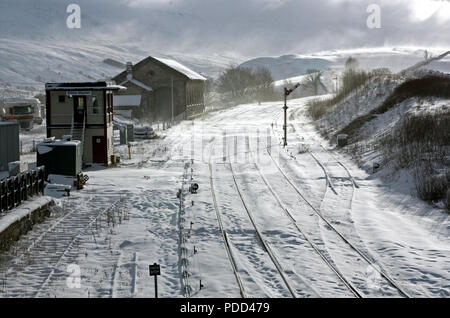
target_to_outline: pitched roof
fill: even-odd
[[[174,60],[155,57],[152,57],[155,59],[169,67],[184,75],[190,79],[195,80],[199,80],[206,81],[206,78],[194,71]]]

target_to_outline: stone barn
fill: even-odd
[[[126,70],[112,79],[119,85],[127,87],[126,92],[118,92],[116,96],[129,96],[131,100],[138,100],[134,97],[141,96],[139,105],[129,105],[118,102],[117,110],[130,111],[135,118],[146,119],[152,121],[178,119],[186,119],[203,112],[204,108],[204,89],[206,78],[185,66],[173,60],[153,57],[148,57],[135,65],[130,62],[127,63]]]

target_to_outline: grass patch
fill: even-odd
[[[394,92],[378,107],[372,110],[369,114],[380,114],[384,113],[399,103],[413,97],[427,97],[450,98],[450,77],[430,76],[406,81],[395,88]]]
[[[450,174],[449,164],[450,136],[450,110],[423,114],[410,114],[404,117],[397,125],[392,133],[383,138],[380,144],[382,148],[383,156],[386,161],[393,160],[398,168],[413,168],[414,174],[414,183],[418,196],[425,201],[435,201],[442,200],[444,204],[448,206],[449,202]]]
[[[378,115],[386,112],[392,108],[397,104],[414,97],[427,97],[450,98],[450,77],[429,76],[422,78],[409,80],[397,86],[391,95],[379,106],[371,111],[366,115],[356,118],[336,134],[344,134],[353,135],[358,130],[367,122],[373,119]],[[423,118],[421,119],[411,119],[411,121],[416,120],[434,122],[435,120],[431,118]],[[427,129],[425,125],[418,124],[417,129]],[[415,126],[415,123],[411,122],[412,127],[406,128],[410,130]],[[413,135],[420,137],[417,133]]]

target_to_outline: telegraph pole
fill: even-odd
[[[174,114],[174,98],[173,93],[174,89],[173,84],[174,86],[173,81],[173,77],[171,77],[171,125],[173,124]]]
[[[284,133],[284,140],[283,147],[286,147],[287,145],[287,108],[288,110],[287,103],[287,96],[289,95],[289,91],[286,86],[284,89],[285,93],[284,94],[284,108],[283,106],[284,114],[284,127],[283,125]]]

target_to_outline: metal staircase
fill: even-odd
[[[84,115],[83,119],[83,123],[82,125],[78,124],[75,124],[73,116],[72,115],[72,119],[71,132],[72,140],[77,140],[81,141],[81,148],[82,156],[84,156],[85,133],[86,131],[86,115]]]

